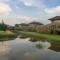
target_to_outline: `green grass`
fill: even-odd
[[[27,36],[37,38],[43,40],[52,41],[55,42],[53,41],[57,42],[60,42],[60,35],[55,35],[47,34],[43,34],[35,32],[27,32],[21,31],[18,33],[22,34],[27,35]]]
[[[15,38],[17,36],[16,33],[10,32],[12,33],[8,33],[5,31],[0,31],[0,40],[5,39]]]

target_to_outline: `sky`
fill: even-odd
[[[23,23],[28,23],[33,21],[37,21],[42,23],[45,24],[49,24],[50,22],[48,19],[55,16],[60,16],[60,0],[0,0],[0,23],[3,19],[5,23],[11,25]]]

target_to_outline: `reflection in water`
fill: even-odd
[[[14,40],[9,41],[5,41],[2,43],[1,41],[0,46],[0,60],[60,60],[60,51],[59,53],[54,51],[50,49],[47,49],[52,45],[50,43],[46,41],[45,42],[39,41],[41,42],[38,41],[34,43],[27,40],[30,40],[30,38],[22,39],[17,38]],[[37,45],[39,45],[39,44],[43,47],[39,49],[40,46],[38,47],[34,47]]]
[[[23,34],[22,34],[18,36],[19,38],[23,39],[28,38],[28,36]]]
[[[8,47],[4,46],[0,46],[0,54],[8,53],[8,52],[10,49]]]
[[[42,45],[39,43],[40,44],[36,44],[36,48],[40,49],[41,47],[42,49]]]
[[[57,52],[60,52],[60,43],[51,43],[51,47],[49,49],[53,50]]]
[[[0,39],[0,42],[9,41],[16,39],[17,38],[12,37],[14,38],[6,38]]]
[[[29,42],[30,41],[33,42],[37,42],[38,41],[40,43],[36,44],[37,49],[38,48],[39,49],[43,47],[47,48],[50,47],[48,48],[57,52],[60,52],[60,43],[55,43],[57,42],[53,43],[55,42],[51,43],[49,43],[45,41],[42,41],[44,42],[37,40],[39,39],[34,38],[30,38]]]
[[[0,53],[1,55],[9,52],[10,50],[9,46],[8,48],[8,43],[5,41],[10,41],[15,39],[14,36],[13,38],[3,39],[5,38],[1,39],[0,40]]]
[[[45,42],[41,42],[40,40],[40,44],[44,47],[42,48],[46,48],[46,49],[50,47],[52,45],[50,43],[46,41]]]
[[[24,59],[27,60],[31,60],[35,58],[35,55],[32,53],[26,52],[28,53],[24,53]]]
[[[40,41],[38,39],[34,38],[31,37],[29,41],[34,42]]]
[[[38,48],[42,48],[47,49],[52,45],[50,43],[46,41],[44,42],[40,41],[36,46]]]
[[[10,49],[7,44],[8,43],[4,44],[4,42],[0,42],[0,54],[4,54],[9,52],[10,50]]]

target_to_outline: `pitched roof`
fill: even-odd
[[[18,25],[25,26],[29,26],[29,25],[25,23],[20,23],[22,24],[16,24]]]
[[[60,16],[57,16],[49,19],[47,19],[52,21],[59,20],[60,20]]]
[[[42,23],[33,21],[34,22],[28,23],[31,24],[43,25]]]

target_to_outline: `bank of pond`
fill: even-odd
[[[14,32],[8,31],[0,31],[0,40],[7,39],[9,40],[9,38],[18,38],[16,37],[24,38],[31,37],[31,41],[37,41],[35,40],[41,41],[39,40],[46,41],[44,40],[48,41],[55,42],[60,42],[60,35],[56,35],[52,34],[54,35],[50,34],[44,34],[35,32],[31,32],[21,31]],[[34,38],[34,39],[33,40],[33,38]]]
[[[23,35],[24,39],[26,37],[34,37],[35,39],[36,41],[36,39],[45,41],[45,40],[53,42],[60,42],[60,35],[50,34],[45,34],[34,32],[29,32],[19,31],[19,32],[22,38]]]

